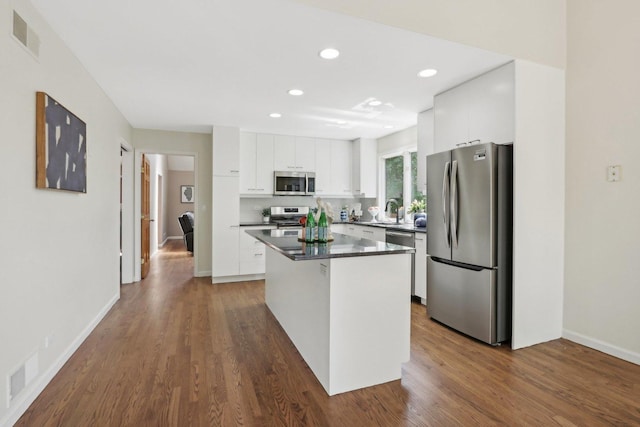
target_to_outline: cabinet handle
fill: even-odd
[[[239,173],[239,170],[230,170],[231,173]]]
[[[261,256],[264,254],[260,253],[255,253],[254,256]]]

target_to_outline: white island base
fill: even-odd
[[[411,253],[372,255],[294,261],[267,246],[265,297],[267,305],[329,395],[345,392],[400,379],[402,366],[410,357]]]

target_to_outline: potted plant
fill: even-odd
[[[413,214],[420,212],[424,212],[424,211],[426,207],[426,203],[424,199],[418,200],[419,199],[414,199],[410,204],[408,210],[407,221],[405,222],[413,222]]]
[[[269,223],[270,221],[270,215],[271,211],[269,207],[265,208],[263,208],[261,212],[264,224],[265,223]]]

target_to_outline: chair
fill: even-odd
[[[190,212],[184,212],[178,219],[184,235],[183,240],[186,247],[189,252],[193,253],[193,239],[194,227],[193,214]]]

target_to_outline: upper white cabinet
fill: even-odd
[[[259,134],[248,132],[240,132],[240,193],[243,195],[273,195],[273,177],[274,139],[274,135]]]
[[[368,197],[372,198],[377,196],[377,140],[373,139],[358,139],[353,142],[352,175],[353,194],[358,197]]]
[[[311,172],[315,171],[315,142],[314,138],[297,137],[281,135],[274,135],[273,147],[273,167],[275,171],[294,171]]]
[[[434,99],[434,130],[435,152],[447,150],[468,142],[478,140],[482,143],[491,142],[499,144],[510,143],[514,141],[515,131],[515,66],[512,62],[482,75],[438,95]]]
[[[426,156],[434,153],[434,124],[433,109],[430,109],[418,114],[417,121],[417,161],[418,165],[417,178],[418,189],[424,194],[426,194]]]
[[[237,127],[213,126],[213,175],[222,176],[239,176],[240,172],[240,158],[239,147],[240,133]]]
[[[316,169],[316,194],[322,196],[352,197],[353,193],[352,186],[352,142],[344,140],[322,139],[316,139],[315,149]]]

